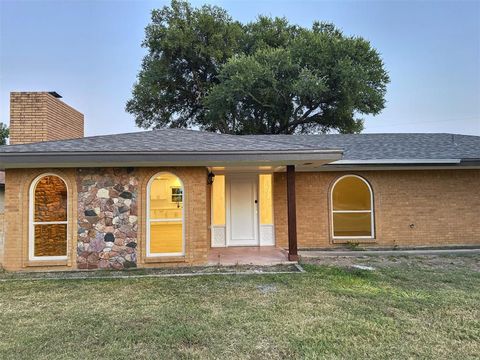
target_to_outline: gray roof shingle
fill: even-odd
[[[354,134],[285,135],[228,135],[181,129],[164,129],[141,132],[113,135],[96,136],[77,139],[17,145],[0,146],[0,154],[5,153],[67,153],[98,152],[102,153],[117,152],[233,152],[256,151],[260,152],[277,151],[299,151],[339,149],[344,149],[343,160],[416,159],[480,159],[480,136],[459,135],[442,133]]]
[[[382,134],[329,134],[307,135],[271,135],[247,136],[254,138],[278,139],[284,142],[291,142],[296,144],[315,147],[320,146],[340,148],[344,150],[343,159],[350,160],[408,159],[429,159],[433,160],[444,159],[480,159],[480,136],[461,135],[444,133],[386,133]]]
[[[280,139],[273,141],[268,138],[260,138],[222,134],[182,129],[162,129],[149,131],[130,133],[87,137],[76,139],[25,144],[0,146],[0,153],[17,153],[46,152],[50,153],[59,152],[176,152],[195,152],[268,151],[310,150],[319,145],[302,144]],[[322,145],[320,149],[326,149]]]

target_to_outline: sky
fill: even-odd
[[[345,34],[364,37],[380,52],[391,79],[386,96],[386,108],[378,116],[365,116],[365,133],[419,132],[447,132],[461,134],[480,135],[480,1],[283,1],[237,0],[233,1],[191,1],[194,6],[210,3],[226,8],[233,18],[242,22],[254,21],[259,14],[289,18],[290,22],[309,27],[316,20],[332,22],[343,30]],[[85,114],[86,136],[138,131],[133,116],[125,112],[125,103],[129,98],[146,49],[141,47],[145,26],[149,23],[151,10],[167,5],[168,1],[107,1],[103,0],[25,1],[0,0],[0,122],[9,123],[9,92],[14,91],[56,91],[63,96],[64,101]]]

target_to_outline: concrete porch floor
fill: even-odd
[[[294,263],[296,262],[288,261],[288,252],[282,249],[271,245],[267,247],[240,247],[218,248],[211,248],[208,257],[208,265],[222,265],[226,266],[237,265],[272,265]]]

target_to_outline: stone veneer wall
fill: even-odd
[[[139,193],[138,186],[138,179],[133,168],[90,168],[77,170],[78,206],[78,231],[77,254],[77,269],[119,269],[137,267],[137,256],[138,212],[137,201]]]

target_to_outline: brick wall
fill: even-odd
[[[4,214],[3,209],[0,213],[0,269],[2,269],[3,259],[3,255],[4,237]]]
[[[210,200],[208,196],[207,173],[206,169],[202,167],[186,167],[182,168],[138,168],[139,180],[139,187],[141,195],[138,202],[139,214],[139,236],[138,267],[178,266],[205,263],[210,246],[210,239],[208,236],[208,204]],[[146,248],[146,202],[147,184],[151,177],[162,171],[166,171],[178,176],[183,183],[184,187],[185,241],[186,245],[185,252],[185,256],[183,259],[166,257],[151,259],[145,258]]]
[[[47,92],[11,92],[10,97],[10,144],[18,144],[52,140],[58,140],[76,138],[84,137],[84,115]]]
[[[66,270],[70,269],[74,266],[76,258],[77,228],[76,221],[69,221],[67,230],[68,234],[67,252],[68,260],[51,261],[47,263],[29,261],[28,255],[29,197],[29,191],[31,183],[40,175],[46,173],[52,173],[61,177],[65,182],[67,186],[68,198],[68,219],[77,219],[77,210],[73,205],[77,203],[76,177],[75,169],[6,169],[5,210],[5,230],[3,267],[8,270],[46,270],[51,269]]]
[[[210,244],[208,236],[208,218],[207,207],[208,196],[206,180],[207,176],[206,169],[199,167],[189,167],[187,168],[138,168],[130,170],[122,169],[6,169],[6,178],[5,216],[6,220],[4,258],[3,267],[8,270],[45,270],[49,269],[64,270],[82,268],[121,268],[125,261],[135,262],[137,267],[151,267],[194,264],[205,262]],[[70,220],[68,226],[68,261],[28,261],[28,219],[28,197],[30,185],[35,178],[44,173],[51,173],[59,175],[66,181],[69,197],[68,212]],[[146,251],[146,189],[149,178],[162,171],[168,171],[178,176],[184,184],[185,198],[185,230],[186,252],[185,257],[147,259],[145,255]],[[128,233],[128,241],[117,242],[119,258],[111,259],[104,256],[105,241],[97,241],[93,248],[84,246],[97,238],[105,238],[109,226],[102,219],[108,209],[102,207],[103,202],[92,207],[89,195],[96,197],[99,188],[108,190],[108,197],[102,193],[101,199],[107,204],[109,199],[119,199],[119,195],[112,190],[118,182],[125,186],[133,185],[129,190],[136,199],[130,205],[128,216],[137,216]],[[81,236],[86,232],[80,224],[87,218],[84,210],[96,210],[100,212],[92,224],[93,232],[86,238]],[[128,247],[127,243],[135,243],[136,247]],[[132,204],[137,208],[132,212]],[[90,266],[84,266],[89,261]]]
[[[480,244],[480,170],[434,170],[428,171],[381,171],[355,172],[370,182],[374,192],[374,200],[376,240],[373,245],[384,246],[459,245]],[[66,270],[79,268],[78,253],[80,227],[78,221],[87,207],[84,195],[85,175],[93,170],[67,169],[7,169],[6,176],[4,267],[8,270],[43,270],[47,269]],[[128,176],[129,181],[134,178],[137,211],[136,228],[129,241],[135,240],[135,255],[136,267],[174,266],[205,263],[210,246],[209,231],[209,194],[206,169],[201,167],[182,168],[135,168]],[[28,195],[30,184],[41,173],[54,173],[66,180],[69,197],[69,225],[68,260],[51,263],[32,262],[28,260]],[[184,184],[185,196],[185,228],[186,254],[184,258],[146,259],[146,205],[147,184],[150,178],[161,171],[168,171],[178,176]],[[300,248],[331,247],[329,215],[329,188],[335,180],[346,173],[340,172],[321,172],[317,173],[297,173],[297,229]],[[286,191],[285,174],[279,173],[274,176],[274,209],[277,245],[287,247]],[[123,173],[128,170],[103,169],[108,173]]]
[[[465,245],[480,244],[480,170],[441,170],[415,171],[381,171],[353,172],[365,178],[371,185],[374,193],[375,227],[375,242],[370,245],[387,246],[422,246]],[[300,248],[320,248],[334,246],[330,237],[329,196],[330,187],[337,178],[348,173],[340,172],[296,173],[297,221],[298,244]],[[277,245],[287,246],[286,174],[279,173],[275,175],[274,194],[274,204]]]
[[[44,141],[77,138],[84,137],[84,115],[63,102],[48,92],[12,92],[10,95],[10,137],[9,141],[10,145]],[[5,253],[2,242],[0,240],[0,265],[2,262],[2,253]],[[18,184],[7,184],[6,191],[11,188],[16,189]],[[19,194],[9,194],[16,197]]]

